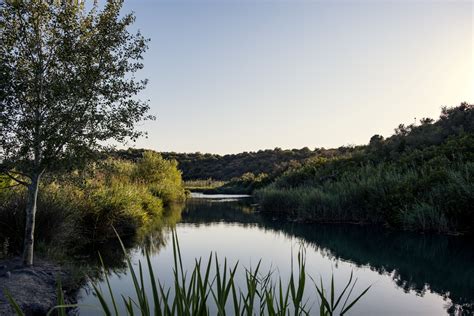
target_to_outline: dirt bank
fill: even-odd
[[[60,278],[63,284],[64,294],[67,303],[73,304],[75,299],[75,294],[68,284],[71,278],[69,273],[58,265],[53,263],[38,259],[33,267],[22,267],[20,258],[14,258],[9,260],[0,260],[0,315],[15,315],[8,301],[5,296],[4,289],[8,290],[26,315],[45,315],[53,307],[57,304],[57,279]],[[74,310],[69,313],[74,313]]]

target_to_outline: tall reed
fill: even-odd
[[[235,277],[239,269],[239,263],[230,266],[225,258],[223,265],[216,254],[210,254],[206,261],[196,259],[191,274],[184,270],[181,252],[176,232],[172,232],[172,240],[174,265],[173,270],[173,286],[165,287],[163,283],[156,278],[149,254],[146,254],[146,265],[150,278],[152,292],[148,292],[144,279],[144,267],[140,261],[138,265],[138,270],[132,266],[131,260],[127,258],[128,269],[131,276],[135,293],[134,297],[117,296],[112,289],[106,273],[105,280],[107,287],[105,293],[97,284],[93,284],[93,291],[98,298],[102,309],[106,315],[117,315],[125,313],[129,315],[209,315],[213,314],[222,315],[308,315],[317,313],[324,315],[345,314],[368,292],[370,286],[354,298],[351,298],[357,281],[351,276],[340,295],[335,295],[334,276],[327,292],[322,282],[315,282],[307,275],[304,250],[299,252],[296,271],[292,271],[288,282],[285,284],[280,276],[275,282],[271,272],[265,273],[260,272],[261,268],[260,261],[255,269],[245,269],[245,281],[243,287],[238,286]],[[317,312],[310,303],[311,298],[307,297],[308,281],[312,283],[318,296],[311,299],[319,301],[319,308]],[[120,309],[120,302],[126,311]]]
[[[305,251],[299,251],[297,259],[297,269],[292,271],[288,282],[284,283],[280,276],[275,282],[271,272],[260,273],[260,261],[254,269],[245,269],[245,283],[243,287],[238,286],[235,278],[240,264],[228,265],[226,258],[222,267],[217,255],[211,253],[205,262],[197,258],[190,274],[184,270],[180,247],[176,233],[172,232],[173,260],[173,286],[167,287],[156,278],[149,254],[146,253],[146,265],[150,278],[151,287],[147,288],[144,278],[144,267],[140,261],[136,271],[127,255],[126,259],[135,292],[134,296],[117,295],[113,290],[101,258],[106,287],[105,291],[96,283],[92,283],[93,293],[99,299],[100,307],[106,316],[132,315],[157,316],[182,315],[186,316],[197,315],[267,315],[272,316],[295,315],[344,315],[368,292],[370,285],[354,298],[353,291],[357,282],[352,273],[342,292],[336,295],[333,275],[329,289],[324,288],[322,280],[316,282],[306,274]],[[61,283],[58,279],[58,306],[54,307],[48,315],[65,315],[67,309],[78,305],[65,305]],[[17,315],[25,315],[9,292],[5,289],[5,294]],[[317,296],[310,298],[306,292],[308,280],[315,288]],[[314,305],[311,299],[319,301],[319,308],[313,310]],[[119,238],[122,249],[126,253],[125,246]]]

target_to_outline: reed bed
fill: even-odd
[[[149,254],[146,253],[146,263],[139,262],[137,270],[132,264],[128,256],[126,260],[135,292],[134,297],[121,295],[113,290],[103,264],[102,265],[105,278],[106,290],[102,289],[97,283],[92,282],[93,291],[100,303],[99,307],[105,315],[142,315],[146,316],[191,315],[304,315],[345,315],[369,290],[370,286],[357,294],[353,294],[357,282],[352,273],[344,288],[336,294],[333,275],[329,287],[325,288],[322,279],[316,280],[307,275],[304,249],[298,252],[297,261],[288,281],[284,282],[281,277],[274,278],[272,272],[262,273],[260,261],[254,269],[243,269],[245,280],[243,287],[238,286],[235,277],[241,267],[238,263],[230,266],[225,258],[223,265],[216,255],[211,253],[206,261],[195,259],[194,266],[190,273],[184,270],[180,247],[176,233],[172,232],[172,240],[174,265],[173,270],[173,284],[167,287],[156,278]],[[60,282],[58,282],[58,306],[51,310],[49,315],[65,315],[68,308],[78,307],[74,305],[65,305]],[[20,308],[15,302],[12,296],[6,293],[17,315],[24,315]],[[308,297],[307,290],[313,286],[317,293],[316,297]],[[145,269],[148,269],[151,285],[144,281]],[[121,241],[122,251],[126,251]]]

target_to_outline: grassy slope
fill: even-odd
[[[286,172],[267,187],[258,190],[256,194],[264,210],[282,213],[301,220],[314,221],[377,223],[405,229],[444,232],[472,232],[474,228],[474,184],[472,180],[474,176],[474,106],[465,104],[455,108],[444,109],[438,121],[423,119],[420,125],[399,126],[394,135],[386,140],[376,134],[368,145],[348,155],[330,159],[315,158],[298,167]]]

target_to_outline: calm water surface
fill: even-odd
[[[307,272],[315,279],[321,276],[327,285],[333,272],[335,276],[336,289],[342,290],[352,270],[358,279],[356,288],[359,292],[371,284],[371,289],[351,311],[350,315],[441,315],[454,314],[462,307],[466,316],[474,312],[474,253],[471,242],[466,238],[393,232],[368,226],[340,225],[323,225],[292,223],[265,216],[255,211],[251,199],[245,196],[232,196],[224,195],[207,197],[199,193],[187,202],[183,210],[173,215],[183,257],[189,271],[195,258],[206,257],[212,252],[216,252],[220,258],[227,257],[231,264],[238,261],[241,266],[254,267],[261,258],[263,271],[273,270],[285,279],[289,277],[291,260],[302,246],[306,248]],[[164,228],[142,237],[141,242],[131,247],[130,252],[134,264],[145,263],[143,252],[145,246],[152,254],[152,262],[159,279],[167,285],[172,284],[171,273],[173,258],[169,229]],[[112,288],[118,294],[135,297],[131,279],[124,268],[123,257],[113,250],[107,257]],[[85,286],[80,293],[79,302],[81,315],[103,315],[100,311],[88,306],[99,306],[98,300],[91,292],[89,286]],[[106,284],[99,282],[105,291]],[[241,274],[237,280],[243,281]],[[309,282],[309,292],[313,290]]]

